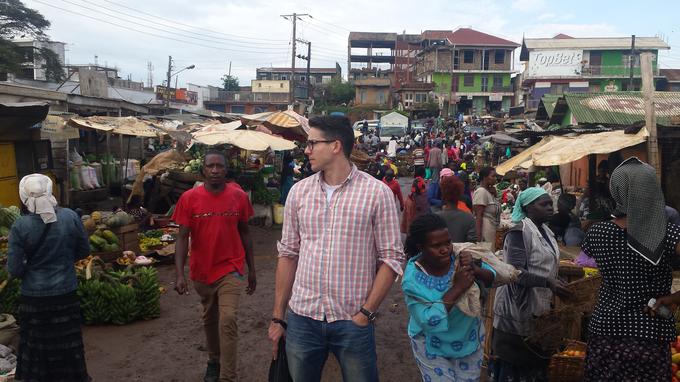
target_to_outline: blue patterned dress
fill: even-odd
[[[451,286],[454,273],[454,256],[452,256],[450,269],[446,275],[436,276],[427,274],[416,262],[422,255],[418,255],[410,259],[405,270],[402,286],[410,316],[408,330],[414,356],[424,381],[478,381],[481,373],[483,354],[483,349],[480,345],[485,339],[484,327],[480,318],[467,316],[455,306],[448,313],[442,301],[443,296]],[[483,262],[482,268],[496,272]]]

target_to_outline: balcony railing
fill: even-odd
[[[260,102],[283,103],[289,103],[289,93],[259,93],[235,91],[226,91],[220,90],[215,100],[219,101],[234,102]]]

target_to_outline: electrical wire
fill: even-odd
[[[179,36],[185,38],[212,43],[216,43],[221,45],[241,47],[247,48],[252,47],[249,45],[243,45],[235,43],[226,44],[221,42],[216,38],[212,38],[215,40],[210,40],[198,37],[189,36],[162,28],[146,25],[125,19],[87,6],[79,4],[69,0],[61,0],[62,2],[91,11],[100,13],[102,15],[119,20],[123,22],[161,32]],[[267,47],[259,47],[258,45],[257,49],[273,50],[278,51],[283,51],[283,48]],[[87,0],[80,0],[83,1]]]
[[[171,28],[184,31],[188,33],[209,38],[213,41],[221,42],[226,41],[231,41],[235,44],[247,44],[244,46],[249,47],[253,45],[263,45],[267,46],[278,45],[286,45],[286,42],[263,42],[241,41],[231,38],[221,37],[217,37],[201,33],[194,32],[184,29],[175,27],[177,25],[169,25],[166,23],[161,23],[155,20],[135,15],[110,8],[89,0],[79,0],[79,1],[90,4],[117,14],[119,14],[137,19],[143,20],[166,28]],[[86,8],[85,6],[78,5],[74,4],[74,5]],[[178,34],[175,32],[167,32],[169,33]],[[89,9],[96,12],[98,10]],[[105,14],[105,12],[100,12]]]
[[[249,40],[269,41],[276,42],[285,42],[287,40],[258,38],[240,35],[230,34],[225,33],[216,31],[209,29],[195,26],[166,18],[136,9],[110,0],[102,0],[111,4],[116,5],[119,7],[134,11],[142,14],[156,18],[170,22],[174,24],[180,25],[192,28],[197,30],[201,30],[216,34]]]
[[[264,54],[272,55],[275,53],[271,52],[255,51],[231,49],[202,44],[161,35],[136,29],[131,27],[118,24],[68,9],[62,8],[41,0],[33,0],[36,2],[62,11],[73,14],[118,27],[128,31],[133,31],[139,33],[164,39],[183,43],[191,45],[204,47],[219,50],[241,53]]]

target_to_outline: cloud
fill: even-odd
[[[529,25],[525,30],[525,36],[528,38],[547,38],[552,37],[560,33],[566,34],[573,37],[611,37],[625,35],[625,33],[620,33],[615,26],[606,23],[594,24],[581,24],[559,23],[544,23]]]
[[[539,11],[544,8],[545,8],[546,4],[544,0],[513,0],[511,6],[513,9],[525,12],[534,12]]]

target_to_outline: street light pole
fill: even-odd
[[[166,112],[169,111],[170,103],[170,94],[171,78],[172,62],[172,58],[173,57],[169,56],[168,65],[167,75],[166,90],[165,94],[166,92],[165,102]]]

